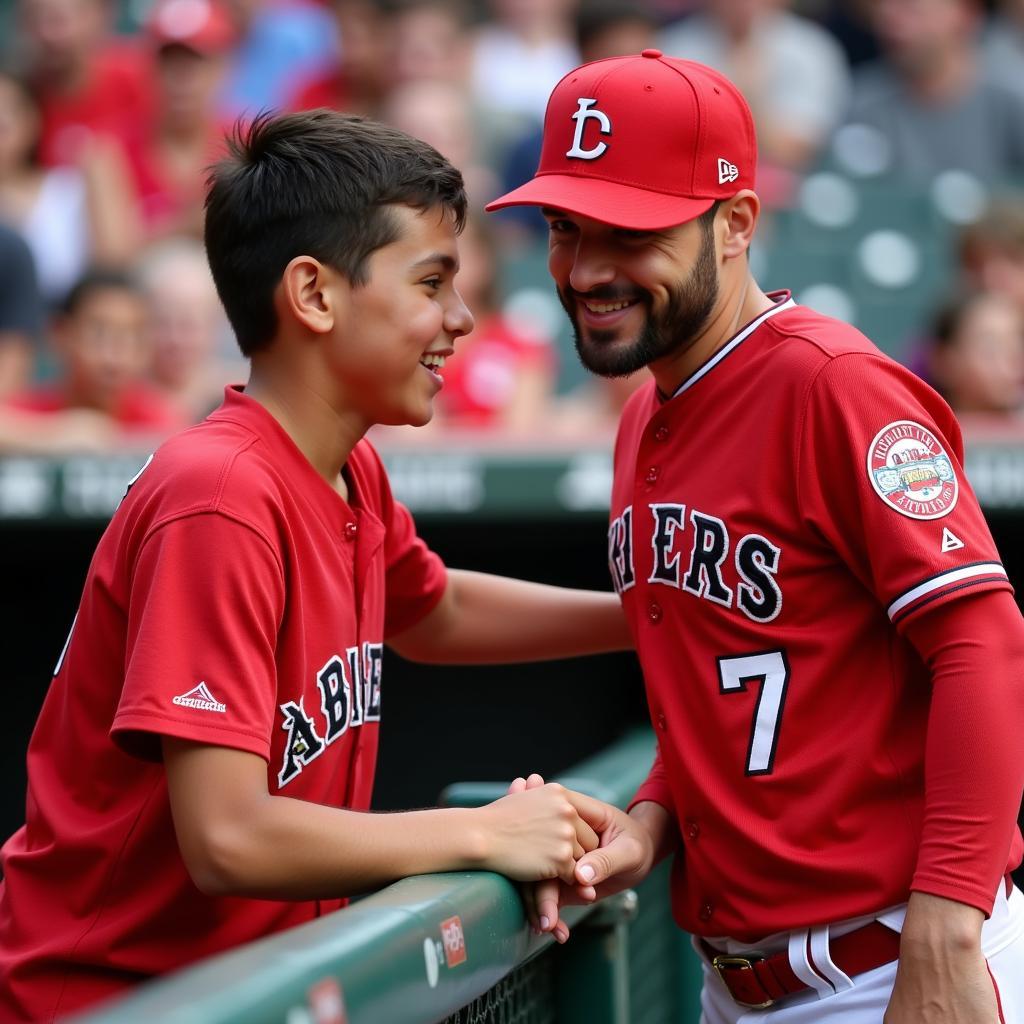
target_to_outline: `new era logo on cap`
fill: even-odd
[[[531,181],[487,205],[489,210],[515,205],[543,205],[630,229],[657,230],[685,223],[705,212],[716,200],[727,200],[743,189],[753,189],[756,164],[756,139],[751,111],[737,88],[717,71],[695,62],[669,57],[653,48],[634,56],[615,57],[586,64],[568,73],[552,92],[546,112],[542,151],[537,173]]]

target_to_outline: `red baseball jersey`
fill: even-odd
[[[680,926],[694,933],[753,941],[774,932],[866,914],[906,900],[918,862],[924,805],[924,753],[931,678],[902,629],[920,612],[964,594],[1011,588],[977,502],[964,475],[961,433],[949,406],[913,374],[886,357],[855,329],[801,307],[782,292],[772,307],[737,334],[664,401],[651,384],[634,395],[624,413],[617,442],[609,546],[610,569],[630,621],[642,664],[663,767],[637,795],[666,804],[678,820],[683,847],[673,869],[673,908]],[[965,902],[991,904],[997,879],[964,881]],[[1020,861],[1020,834],[1016,832],[1008,868]]]
[[[392,498],[383,467],[369,444],[359,443],[347,463],[348,503],[320,477],[269,413],[238,390],[228,389],[224,404],[206,420],[166,442],[132,484],[96,549],[76,619],[29,746],[27,824],[3,847],[0,898],[0,1021],[47,1021],[159,973],[334,910],[343,900],[293,902],[205,896],[193,885],[178,850],[160,757],[161,735],[246,750],[266,759],[269,793],[332,806],[366,809],[370,802],[381,712],[382,643],[387,635],[411,626],[436,605],[446,585],[444,567],[417,537],[409,512]]]

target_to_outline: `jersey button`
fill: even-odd
[[[651,602],[648,609],[649,620],[655,624],[659,623],[662,619],[663,613],[661,606],[655,602]]]
[[[685,834],[688,839],[695,840],[700,836],[700,826],[694,819],[688,819],[686,823]]]
[[[714,911],[713,905],[709,903],[705,903],[699,908],[698,916],[701,921],[708,921],[711,917]]]
[[[662,731],[665,731],[667,728],[667,721],[665,715],[659,712],[656,719],[658,728]]]
[[[667,440],[670,432],[668,427],[663,425],[658,428],[654,435],[656,441],[663,442]]]
[[[358,532],[358,526],[356,522],[352,521],[346,523],[344,529],[344,535],[347,541],[353,541],[356,539]]]
[[[652,485],[656,483],[659,477],[660,470],[656,465],[648,469],[645,480],[648,485]]]

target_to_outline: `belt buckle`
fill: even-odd
[[[712,960],[712,966],[728,987],[725,977],[725,972],[737,970],[753,970],[756,963],[763,962],[767,957],[755,953],[747,956],[723,955],[715,956]],[[774,1005],[778,1001],[772,998],[760,1003],[745,1002],[732,995],[733,1000],[739,1005],[751,1009],[765,1009]]]

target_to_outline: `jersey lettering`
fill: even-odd
[[[363,646],[364,656],[364,671],[365,705],[364,718],[366,722],[380,721],[381,711],[381,691],[383,648],[383,644],[365,642]]]
[[[288,734],[285,745],[282,766],[278,776],[278,785],[282,788],[296,776],[325,749],[325,742],[317,735],[313,720],[306,715],[301,701],[296,705],[292,700],[279,706],[284,718],[281,726]]]
[[[327,725],[325,741],[330,744],[346,732],[348,728],[352,702],[352,686],[345,669],[345,663],[335,654],[320,671],[317,676],[317,681],[321,694],[321,705]]]
[[[728,554],[729,539],[725,523],[716,517],[692,510],[690,516],[694,529],[694,537],[689,568],[683,583],[683,588],[698,597],[705,597],[709,600],[729,608],[732,603],[732,591],[725,584],[721,574],[721,566]]]
[[[742,581],[738,587],[737,605],[748,618],[760,622],[769,622],[778,616],[782,606],[782,593],[773,576],[778,568],[781,550],[761,535],[752,534],[743,537],[737,546],[735,561],[737,571]]]
[[[312,718],[306,714],[301,700],[297,706],[293,700],[280,706],[283,717],[281,728],[288,732],[278,784],[281,788],[293,779],[328,746],[346,733],[349,728],[380,721],[383,648],[381,643],[364,642],[361,646],[347,647],[344,658],[334,653],[317,674],[316,679],[324,725],[322,739]]]
[[[609,527],[609,566],[615,590],[620,595],[635,584],[635,573],[632,554],[632,507],[628,506],[619,517],[613,519]]]
[[[729,608],[733,607],[734,581],[727,581],[724,568],[733,545],[728,524],[719,517],[694,509],[687,510],[685,503],[649,503],[652,561],[648,583],[678,588],[694,596]],[[736,575],[735,592],[737,606],[746,617],[757,622],[770,622],[778,616],[782,608],[783,594],[777,579],[782,549],[761,534],[743,534],[735,545],[734,566]],[[635,582],[630,543],[632,508],[628,506],[620,516],[613,519],[609,531],[609,563],[615,588],[620,594]],[[682,540],[689,525],[693,532],[688,536],[689,560],[685,575],[681,576]]]
[[[651,503],[650,507],[655,523],[652,541],[654,556],[651,575],[648,582],[659,583],[675,587],[680,586],[679,553],[669,554],[673,546],[676,530],[683,525],[686,506],[679,504],[655,504]]]

